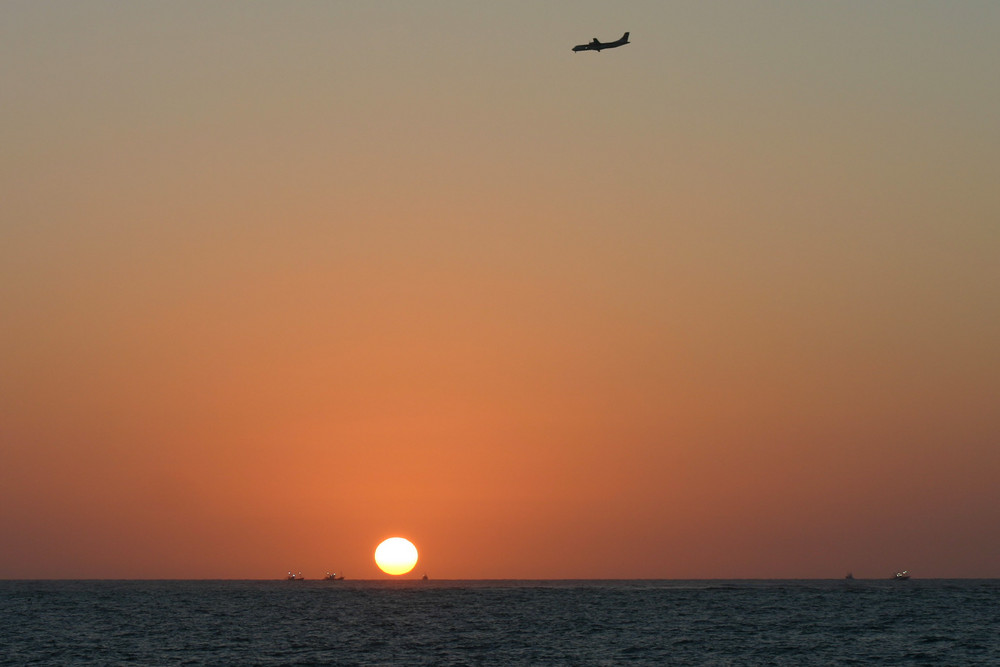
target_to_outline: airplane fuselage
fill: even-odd
[[[616,48],[623,45],[629,44],[629,32],[625,32],[623,36],[618,40],[611,42],[600,42],[596,37],[589,43],[575,46],[572,50],[575,52],[586,51],[595,51],[599,52],[602,50],[612,48]]]

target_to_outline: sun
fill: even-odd
[[[399,537],[392,537],[381,542],[375,550],[374,557],[377,565],[384,572],[391,575],[401,575],[410,572],[415,566],[418,559],[417,549],[409,540]]]

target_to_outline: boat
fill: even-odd
[[[338,574],[334,572],[327,572],[323,580],[332,581],[337,581],[345,579],[343,574]]]
[[[910,579],[910,573],[906,570],[896,572],[893,578],[895,580],[906,580]]]
[[[845,580],[854,580],[854,577],[852,572],[848,572],[845,577]]]
[[[294,572],[289,571],[286,576],[286,580],[291,581],[301,581],[305,580],[305,579],[301,572],[297,573],[292,573]]]
[[[428,575],[424,573],[421,579],[423,580],[421,581],[427,581],[428,579]]]

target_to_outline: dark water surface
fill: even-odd
[[[340,581],[271,582],[251,581],[0,581],[0,663],[7,665],[605,665],[868,665],[1000,665],[1000,580],[912,580],[907,582],[859,580],[853,581]]]

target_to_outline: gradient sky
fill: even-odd
[[[1000,577],[1000,2],[528,2],[396,2],[3,2],[0,18],[0,578],[276,578],[288,569],[378,579],[371,552],[383,537],[405,535],[421,550],[414,576],[438,578],[682,578],[887,576],[906,567],[919,577]],[[632,45],[598,54],[569,50],[590,38],[615,39],[628,29]]]

